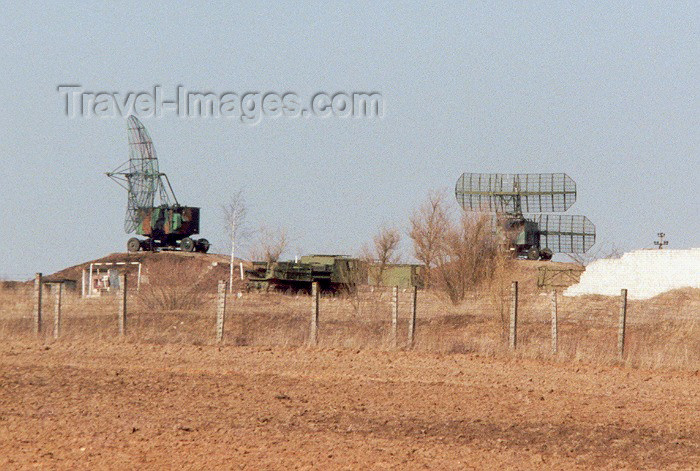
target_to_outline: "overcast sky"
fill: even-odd
[[[162,170],[168,174],[181,203],[202,207],[202,234],[224,251],[219,205],[241,187],[249,203],[251,225],[286,226],[294,240],[289,255],[318,252],[353,253],[384,223],[405,227],[410,212],[434,189],[452,190],[461,172],[566,172],[578,183],[578,200],[569,213],[587,215],[597,226],[598,240],[627,250],[651,246],[658,231],[666,232],[672,248],[700,247],[700,102],[700,9],[696,2],[595,2],[583,3],[499,2],[467,6],[366,3],[254,2],[240,4],[203,2],[183,10],[141,0],[137,2],[103,2],[87,8],[82,2],[4,3],[0,17],[0,104],[0,162],[2,167],[0,218],[0,276],[13,277],[45,273],[124,249],[128,236],[122,231],[127,194],[103,174],[127,159],[125,119],[67,118],[57,85],[78,84],[90,92],[150,91],[159,84],[170,99],[178,86],[217,93],[294,92],[304,100],[319,92],[380,92],[385,99],[382,119],[326,118],[264,119],[256,126],[225,118],[180,118],[172,113],[142,120],[154,140]]]

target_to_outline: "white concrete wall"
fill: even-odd
[[[633,251],[626,253],[619,259],[600,259],[587,266],[578,284],[573,285],[564,291],[564,296],[575,296],[588,294],[611,295],[619,295],[622,288],[628,289],[628,299],[648,299],[669,290],[686,287],[700,288],[700,248],[694,248],[685,250],[654,249]]]

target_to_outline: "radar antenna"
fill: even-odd
[[[128,200],[124,228],[126,233],[134,232],[143,219],[144,211],[157,206],[172,206],[171,201],[174,201],[174,207],[179,205],[166,174],[159,171],[157,156],[154,145],[148,132],[140,121],[135,116],[129,116],[127,120],[127,128],[129,151],[129,159],[107,175],[128,191]],[[156,205],[156,196],[159,201]]]
[[[524,258],[549,260],[554,253],[586,253],[595,242],[596,233],[594,224],[585,216],[573,215],[541,214],[553,212],[565,212],[575,203],[577,194],[575,182],[567,175],[563,173],[517,174],[497,174],[463,173],[457,181],[455,193],[458,202],[464,210],[495,213],[498,228],[507,234],[509,245],[516,255]]]

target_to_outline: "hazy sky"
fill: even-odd
[[[183,9],[142,1],[125,3],[3,2],[0,18],[0,61],[2,66],[0,132],[1,183],[0,277],[28,276],[36,271],[48,272],[123,249],[129,236],[122,231],[127,194],[103,174],[128,158],[124,119],[67,119],[57,85],[79,84],[88,91],[148,91],[158,84],[172,97],[177,84],[192,90],[219,92],[292,91],[305,98],[317,93],[376,91],[384,96],[384,119],[267,119],[254,126],[228,119],[182,119],[172,114],[142,120],[154,139],[162,170],[168,173],[181,203],[202,207],[202,234],[223,250],[220,204],[242,187],[249,203],[251,224],[285,225],[294,239],[289,255],[314,252],[353,253],[384,223],[405,227],[409,213],[434,189],[452,190],[461,172],[566,172],[578,183],[579,196],[570,213],[587,215],[597,226],[599,241],[628,249],[650,247],[658,231],[665,231],[673,248],[700,247],[700,9],[696,2],[621,3],[501,2],[455,6],[373,2],[203,3]]]

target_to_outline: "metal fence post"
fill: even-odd
[[[312,282],[312,287],[311,291],[312,303],[311,324],[310,329],[310,344],[315,346],[318,342],[318,334],[319,312],[319,289],[318,282]]]
[[[218,283],[218,297],[217,310],[216,333],[216,341],[220,343],[223,341],[224,331],[225,318],[226,304],[226,281],[220,280]]]
[[[127,331],[127,295],[128,291],[127,282],[127,274],[120,274],[119,277],[118,306],[118,330],[121,337],[125,336]]]
[[[518,282],[513,280],[511,291],[510,318],[510,326],[509,345],[511,349],[515,349],[517,344],[517,326],[518,304]]]
[[[37,335],[41,333],[42,327],[42,273],[35,273],[34,292],[34,298],[33,321],[33,325],[34,333]]]
[[[557,354],[558,350],[558,317],[557,294],[556,289],[553,289],[551,296],[551,350],[552,354]]]
[[[397,347],[397,335],[398,313],[398,286],[394,286],[392,290],[392,306],[391,329],[391,339],[392,347],[395,348]]]
[[[621,289],[620,300],[619,320],[618,333],[618,354],[621,360],[624,356],[625,337],[626,323],[627,297],[627,289]]]
[[[410,313],[408,331],[408,341],[409,347],[414,347],[415,333],[416,322],[417,312],[417,287],[413,285],[411,294]]]
[[[61,322],[61,309],[62,299],[63,283],[58,283],[53,285],[56,290],[55,294],[54,309],[53,339],[58,339],[60,334]]]

